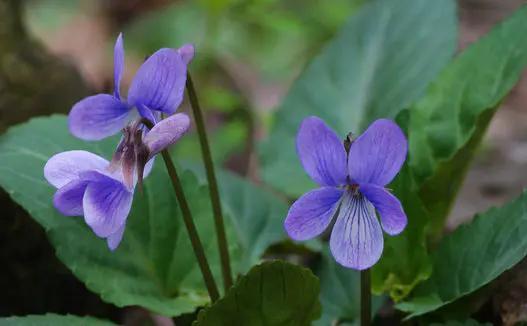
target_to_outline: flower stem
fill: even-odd
[[[371,270],[367,269],[360,272],[361,294],[361,326],[369,326],[371,323],[371,298],[370,271]]]
[[[171,158],[167,150],[163,150],[162,155],[176,195],[183,216],[183,220],[185,225],[197,260],[205,283],[212,302],[215,302],[219,297],[219,292],[210,268],[201,242],[192,218],[191,212],[182,187],[175,167]]]
[[[195,121],[200,143],[201,150],[206,172],[209,188],[209,192],[212,205],[217,240],[220,256],[224,288],[226,292],[232,285],[232,276],[229,253],[222,212],[219,194],[218,187],[213,164],[202,112],[197,97],[196,92],[189,72],[187,78],[186,86]]]

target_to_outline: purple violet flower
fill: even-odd
[[[329,227],[336,214],[336,218],[330,238],[330,247],[332,254],[338,263],[346,267],[361,270],[369,268],[379,260],[383,249],[383,234],[381,228],[390,235],[397,235],[406,227],[407,219],[400,202],[385,187],[396,176],[404,162],[407,154],[407,141],[402,131],[394,122],[384,119],[377,120],[370,125],[367,130],[350,144],[348,151],[335,132],[326,125],[324,121],[317,117],[308,117],[302,123],[297,136],[297,151],[305,171],[320,187],[305,194],[292,204],[285,221],[285,228],[290,237],[295,240],[307,240],[319,235]],[[380,225],[375,210],[380,216]]]
[[[84,216],[85,221],[98,237],[105,238],[110,249],[115,250],[123,237],[126,221],[132,205],[133,195],[136,183],[144,176],[146,177],[152,168],[154,156],[161,151],[177,141],[189,128],[190,120],[186,114],[175,114],[159,122],[143,137],[143,130],[137,122],[125,128],[125,136],[119,146],[111,163],[96,154],[80,150],[75,150],[58,153],[49,159],[44,168],[44,176],[50,184],[57,188],[53,200],[53,204],[60,213],[66,216]],[[143,152],[145,156],[141,158]]]
[[[115,89],[113,95],[107,94],[97,94],[83,99],[74,105],[69,115],[69,129],[74,136],[86,140],[99,140],[117,133],[132,120],[137,116],[136,110],[144,118],[156,123],[161,112],[171,115],[176,111],[183,99],[187,73],[187,65],[192,60],[194,53],[194,47],[189,44],[184,45],[178,49],[163,48],[151,55],[140,67],[131,83],[128,93],[128,100],[123,99],[120,92],[120,84],[124,68],[124,51],[122,33],[116,40],[114,51],[114,85]]]

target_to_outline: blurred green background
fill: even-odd
[[[124,33],[127,67],[123,84],[126,89],[136,69],[147,55],[162,47],[178,47],[186,43],[193,43],[196,48],[196,56],[191,66],[191,72],[195,77],[202,105],[208,112],[209,125],[212,133],[214,157],[219,162],[225,162],[242,173],[249,173],[247,165],[252,149],[252,139],[264,132],[271,116],[269,112],[276,106],[292,81],[299,73],[307,60],[316,54],[320,48],[331,37],[363,0],[301,1],[258,0],[254,1],[227,0],[173,1],[79,1],[46,0],[42,1],[28,1],[25,15],[27,24],[32,34],[41,39],[52,52],[71,61],[79,70],[84,79],[91,89],[101,91],[111,88],[113,42],[120,31]],[[191,139],[178,147],[182,154],[191,158],[199,158],[199,153]]]

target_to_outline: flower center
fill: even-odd
[[[121,170],[123,176],[124,182],[129,188],[133,188],[134,182],[134,177],[137,176],[137,180],[141,186],[144,168],[148,160],[149,152],[148,148],[143,142],[142,138],[143,134],[143,130],[141,126],[141,119],[125,127],[123,130],[123,138],[119,144],[113,157],[109,169],[111,172]]]
[[[361,195],[359,190],[360,188],[358,184],[351,184],[346,187],[348,192],[353,196]]]

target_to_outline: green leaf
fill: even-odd
[[[264,253],[270,245],[275,244],[287,239],[283,224],[289,207],[286,202],[278,198],[273,194],[256,185],[252,182],[244,179],[234,173],[223,170],[216,170],[218,180],[223,212],[229,217],[236,217],[231,219],[231,225],[238,241],[238,245],[243,253],[238,262],[238,268],[240,272],[247,272],[252,266]],[[184,167],[194,172],[199,177],[201,182],[205,182],[206,176],[202,164],[192,160],[182,162]]]
[[[87,144],[68,135],[67,122],[65,116],[54,116],[47,118],[39,118],[11,129],[0,139],[0,185],[45,228],[58,256],[89,289],[99,294],[103,299],[118,306],[139,305],[161,314],[172,316],[191,311],[209,301],[185,229],[181,220],[180,212],[163,164],[159,159],[151,173],[146,179],[143,193],[137,191],[122,245],[114,252],[109,252],[104,240],[97,238],[85,224],[82,218],[61,216],[52,205],[53,188],[43,178],[43,166],[49,157],[58,152],[74,149],[85,149],[109,158],[115,149],[118,137],[101,142]],[[281,222],[285,204],[275,197],[235,177],[220,180],[220,186],[227,188],[234,193],[225,194],[224,206],[229,209],[225,215],[234,269],[246,269],[257,261],[267,246],[284,237]],[[191,172],[181,173],[182,183],[210,263],[216,278],[220,280],[214,225],[212,221],[208,190],[205,186],[200,184]],[[264,211],[252,212],[250,204],[260,200],[259,205],[274,207]],[[247,245],[247,239],[235,236],[250,234],[260,240],[252,245]],[[253,229],[242,229],[249,226],[249,221],[262,227],[256,237]]]
[[[288,209],[287,203],[272,193],[231,172],[216,169],[216,175],[218,180],[223,212],[228,217],[232,217],[230,224],[242,254],[238,259],[238,270],[243,273],[248,271],[256,261],[258,261],[270,245],[275,244],[287,239],[283,225]],[[206,175],[202,163],[191,160],[184,160],[182,165],[196,174],[202,182],[206,182]]]
[[[527,252],[527,192],[524,192],[518,199],[500,208],[494,208],[476,217],[471,223],[462,226],[442,240],[432,257],[433,265],[433,273],[429,279],[417,286],[410,299],[397,305],[398,309],[411,313],[410,317],[418,316],[433,311],[473,292],[485,285],[513,266],[525,257]]]
[[[336,322],[358,322],[360,314],[360,273],[354,270],[343,267],[336,263],[327,248],[323,253],[321,262],[318,266],[316,274],[320,279],[320,301],[322,305],[322,317],[313,324],[323,326],[340,324]],[[383,297],[372,296],[372,314],[374,315],[382,305]]]
[[[108,326],[115,325],[114,323],[91,317],[82,317],[70,315],[44,314],[46,315],[34,315],[0,318],[0,326],[74,326]]]
[[[231,288],[226,295],[211,306],[200,311],[198,319],[194,324],[199,326],[264,325],[270,326],[277,325],[283,326],[290,325],[310,325],[312,321],[318,318],[320,314],[320,305],[318,298],[320,288],[318,279],[308,269],[282,261],[272,261],[254,267]]]
[[[410,109],[408,134],[409,140],[409,163],[416,176],[423,202],[431,213],[432,229],[436,232],[440,232],[467,169],[493,114],[501,101],[517,82],[527,64],[527,44],[524,37],[527,33],[527,7],[523,7],[503,23],[494,28],[492,32],[470,47],[454,60],[431,86],[426,95]]]
[[[417,283],[430,276],[431,268],[425,245],[425,235],[430,227],[438,231],[442,230],[444,220],[470,162],[499,101],[516,81],[523,67],[527,62],[527,47],[516,33],[519,29],[527,31],[526,11],[524,10],[508,22],[497,28],[488,36],[471,47],[453,61],[432,85],[425,97],[410,109],[401,112],[396,119],[408,134],[410,146],[409,163],[390,186],[403,204],[409,220],[408,226],[401,235],[394,237],[385,237],[385,247],[382,259],[373,269],[372,278],[373,287],[376,292],[389,291],[393,299],[397,301],[405,297]],[[441,161],[433,156],[441,153],[449,153],[453,155],[449,160]],[[424,175],[434,174],[431,178],[423,181],[423,171],[428,171]]]
[[[293,86],[276,115],[271,134],[260,149],[263,170],[262,177],[269,184],[291,195],[300,195],[313,185],[304,172],[294,151],[296,133],[302,120],[307,116],[316,115],[322,118],[343,137],[349,132],[359,133],[376,118],[384,117],[393,118],[404,108],[417,99],[453,55],[456,44],[456,30],[455,3],[450,0],[429,1],[425,0],[376,0],[367,3],[353,16],[337,35],[310,64]]]
[[[259,260],[266,250],[272,244],[277,243],[287,238],[284,230],[283,223],[287,213],[288,207],[284,201],[280,200],[273,194],[258,187],[252,183],[226,171],[218,171],[218,177],[221,197],[223,204],[223,210],[227,217],[232,217],[231,224],[233,232],[236,236],[238,246],[243,254],[238,259],[238,267],[240,271],[245,272],[250,269],[255,262]]]

